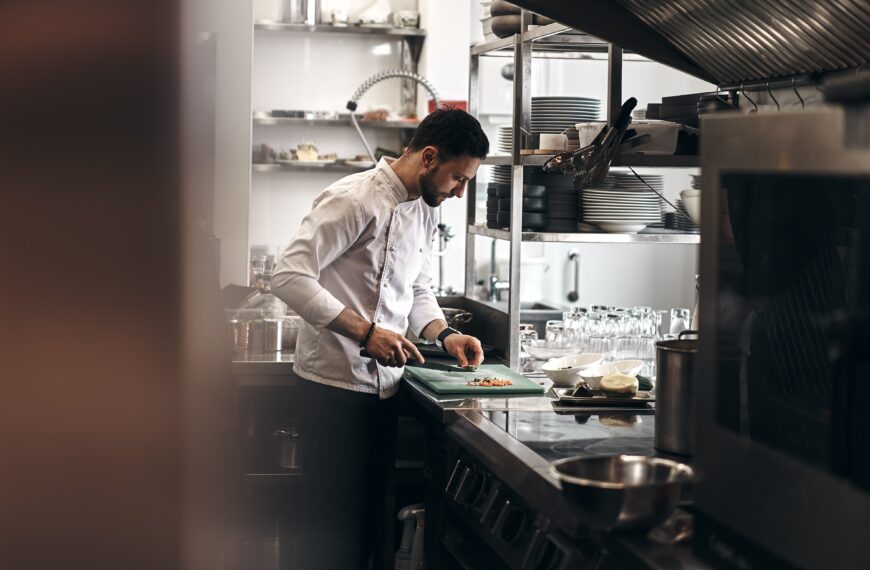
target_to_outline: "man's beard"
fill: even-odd
[[[442,201],[441,197],[438,193],[434,183],[434,177],[438,171],[438,167],[434,167],[429,173],[419,176],[419,181],[421,189],[421,196],[424,202],[431,207],[438,207]]]

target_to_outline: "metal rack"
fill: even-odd
[[[620,47],[558,23],[529,29],[532,13],[522,9],[520,32],[510,37],[470,47],[469,112],[476,116],[479,108],[479,61],[482,56],[512,56],[514,65],[513,94],[513,141],[510,155],[488,157],[482,164],[511,166],[511,221],[509,230],[490,229],[476,224],[476,181],[470,182],[467,194],[467,226],[465,296],[470,296],[475,284],[475,248],[477,236],[510,241],[509,281],[510,285],[507,311],[497,326],[507,325],[509,332],[505,353],[510,366],[515,369],[519,363],[520,286],[521,248],[523,242],[635,244],[696,244],[700,242],[699,235],[681,234],[547,233],[522,231],[522,209],[514,206],[522,203],[523,175],[524,166],[541,166],[553,155],[522,155],[521,138],[516,134],[530,130],[531,108],[530,86],[532,57],[575,59],[590,53],[607,54],[608,76],[607,117],[612,122],[622,103],[622,66],[624,54]],[[612,166],[665,167],[698,167],[698,156],[636,156],[617,157]]]

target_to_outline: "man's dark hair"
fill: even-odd
[[[418,151],[428,146],[437,147],[442,154],[449,158],[466,155],[482,159],[486,157],[489,151],[489,142],[477,119],[463,110],[455,109],[438,109],[426,116],[417,128],[408,147],[408,151]]]

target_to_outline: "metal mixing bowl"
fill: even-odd
[[[693,470],[687,465],[666,459],[641,456],[617,455],[611,456],[577,457],[564,459],[553,463],[551,472],[560,481],[564,493],[572,502],[588,525],[597,529],[637,529],[648,528],[666,519],[678,505],[682,487],[693,479]]]

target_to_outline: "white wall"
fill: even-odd
[[[215,138],[215,177],[214,234],[220,241],[220,282],[222,286],[231,283],[247,283],[248,220],[251,144],[251,104],[252,0],[216,0],[211,2],[207,12],[213,20],[210,24],[216,33],[217,54]]]

